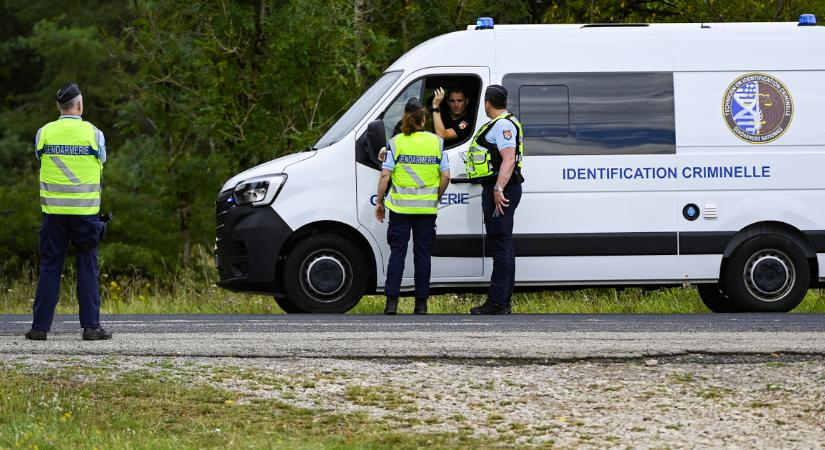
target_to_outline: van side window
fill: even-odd
[[[402,119],[404,112],[404,107],[409,99],[413,97],[421,98],[424,79],[419,79],[407,87],[390,105],[383,115],[386,136],[389,140],[395,133],[395,129]]]
[[[613,73],[571,73],[509,74],[504,76],[503,85],[510,92],[518,92],[518,96],[511,96],[508,107],[521,121],[524,128],[525,154],[530,155],[665,154],[675,154],[675,124],[673,78],[672,73],[653,72],[637,73],[617,72]]]
[[[569,92],[567,86],[520,86],[519,91],[519,113],[517,117],[522,123],[525,136],[537,137],[554,136],[561,137],[568,136],[570,132],[569,107]]]

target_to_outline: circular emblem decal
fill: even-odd
[[[757,144],[768,143],[777,139],[788,129],[793,115],[793,103],[790,93],[782,82],[770,75],[761,73],[749,73],[738,78],[727,88],[723,102],[723,111],[728,128],[739,138],[749,143]]]

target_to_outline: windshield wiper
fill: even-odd
[[[309,146],[307,146],[300,150],[299,152],[304,152],[315,151],[319,150],[317,148]]]

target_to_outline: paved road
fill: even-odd
[[[306,316],[190,316],[186,315],[112,316],[102,318],[106,328],[115,333],[115,339],[107,342],[80,342],[77,317],[58,315],[48,342],[26,342],[21,335],[29,327],[29,316],[0,315],[0,354],[80,354],[178,356],[296,357],[489,358],[562,360],[584,358],[615,358],[669,356],[697,353],[718,355],[788,353],[825,355],[825,315],[791,314],[776,315],[762,314],[704,315],[522,315],[483,317],[442,315],[393,317],[364,315]]]

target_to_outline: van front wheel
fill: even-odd
[[[319,313],[343,313],[354,307],[360,300],[366,288],[367,272],[364,268],[364,257],[355,245],[343,236],[332,234],[319,234],[308,237],[297,244],[286,259],[284,270],[284,285],[288,301],[296,309],[286,312]]]
[[[711,284],[701,284],[697,285],[697,290],[702,301],[709,310],[715,313],[732,313],[739,312],[739,308],[722,289],[720,285],[716,283]]]
[[[734,251],[725,269],[725,290],[733,301],[744,312],[788,312],[795,308],[803,300],[808,288],[810,279],[808,262],[802,250],[792,241],[780,235],[766,234],[747,240]]]

